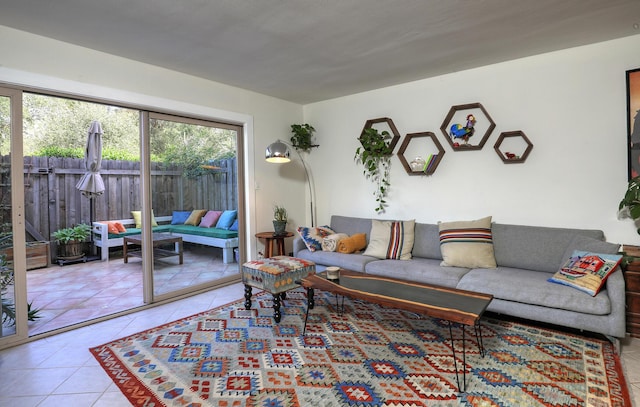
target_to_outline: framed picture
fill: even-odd
[[[627,121],[628,143],[629,173],[629,179],[640,176],[640,68],[626,71],[627,95]]]

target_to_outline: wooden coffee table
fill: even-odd
[[[466,391],[466,356],[465,333],[464,325],[473,327],[480,353],[484,357],[480,319],[493,297],[492,295],[396,279],[387,277],[375,276],[363,273],[341,269],[339,280],[329,280],[326,276],[326,272],[310,275],[300,281],[301,285],[307,289],[308,303],[305,318],[303,333],[305,335],[309,310],[314,308],[314,290],[318,289],[339,295],[366,301],[393,308],[401,309],[435,318],[449,321],[449,331],[458,388],[462,392]],[[452,324],[462,324],[463,387],[460,386],[457,362],[452,330]]]
[[[153,233],[152,237],[153,241],[153,255],[154,259],[175,256],[179,256],[179,264],[183,264],[183,246],[182,237],[169,234],[170,233]],[[141,250],[129,250],[129,244],[142,247],[142,235],[138,234],[138,235],[125,236],[123,239],[123,253],[124,263],[128,263],[128,257],[141,257]],[[173,244],[174,246],[174,250],[165,249],[158,246],[163,246]]]

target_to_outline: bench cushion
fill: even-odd
[[[152,228],[153,232],[178,233],[187,234],[225,239],[234,238],[238,236],[238,232],[215,228],[201,228],[197,226],[187,225],[161,225]],[[118,234],[108,234],[109,239],[115,239],[137,234],[141,234],[141,229],[137,228],[127,228],[126,231]]]

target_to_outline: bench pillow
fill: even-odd
[[[185,225],[189,225],[198,226],[202,218],[207,212],[208,211],[204,209],[202,210],[193,210],[190,214],[186,221],[184,223]]]
[[[141,224],[141,211],[131,211],[135,223],[135,227],[139,229],[142,227]],[[152,218],[151,216],[152,223],[152,227],[158,226],[158,224],[156,221],[153,211],[152,212]]]
[[[222,211],[208,211],[202,218],[201,223],[200,221],[199,227],[203,227],[207,228],[214,227],[219,219],[222,213]]]
[[[233,224],[233,223],[237,216],[237,210],[225,210],[221,215],[216,224],[216,228],[224,229],[228,230]]]
[[[191,211],[173,211],[172,216],[171,225],[174,225],[185,224],[191,214]]]

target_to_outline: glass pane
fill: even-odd
[[[238,247],[237,215],[238,203],[237,151],[237,131],[218,127],[213,123],[198,121],[182,121],[164,116],[150,119],[151,181],[151,195],[153,211],[157,225],[153,231],[154,260],[153,269],[154,295],[166,294],[170,292],[211,284],[218,280],[237,275],[239,271],[234,249]]]
[[[11,158],[10,154],[11,142],[11,127],[10,98],[0,96],[0,297],[2,305],[2,322],[0,326],[0,336],[7,336],[16,334],[15,315],[15,293],[13,263],[12,216],[11,207]]]

